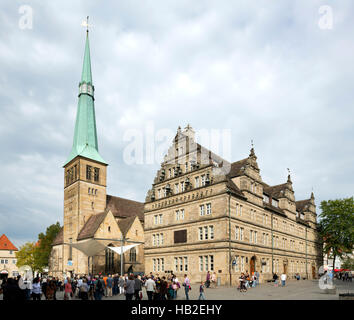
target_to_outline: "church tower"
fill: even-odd
[[[76,243],[78,235],[83,226],[90,216],[104,211],[106,207],[106,174],[107,164],[99,154],[96,127],[94,100],[94,87],[92,81],[90,54],[88,31],[87,29],[83,66],[81,80],[79,84],[79,95],[73,143],[71,152],[64,165],[64,217],[63,240],[65,244]],[[63,260],[64,268],[67,272],[82,273],[87,273],[87,268],[79,271],[79,267],[87,266],[87,257],[77,250],[68,245],[64,245],[64,253]]]

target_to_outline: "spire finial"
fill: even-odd
[[[249,157],[254,157],[255,156],[254,147],[253,139],[251,139],[251,148],[250,152]]]
[[[292,182],[291,181],[290,173],[291,173],[289,168],[287,168],[288,174],[288,182]]]
[[[90,29],[88,29],[90,25],[89,24],[89,16],[87,16],[86,21],[82,21],[82,25],[81,23],[82,26],[86,27],[86,31],[88,34],[89,30]]]

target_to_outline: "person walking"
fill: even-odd
[[[128,279],[125,284],[126,296],[126,300],[132,300],[135,290],[135,284],[134,277],[131,273],[131,275],[129,275]]]
[[[120,275],[119,279],[119,283],[118,281],[119,287],[119,294],[124,294],[125,292],[124,290],[125,280],[122,275],[121,277]]]
[[[87,279],[85,278],[84,278],[80,287],[80,298],[83,300],[88,300],[88,295],[89,287],[87,283]]]
[[[69,277],[66,280],[64,287],[64,300],[71,300],[73,294],[72,291],[71,281]]]
[[[281,275],[281,284],[283,288],[285,285],[286,279],[287,277],[285,273],[283,272]]]
[[[33,280],[32,289],[32,299],[35,300],[41,300],[41,296],[42,294],[40,281],[39,277],[37,277]]]
[[[187,274],[184,275],[184,280],[183,285],[185,288],[185,292],[186,300],[189,300],[189,291],[191,290],[190,281],[188,277],[187,278]]]
[[[214,271],[211,277],[211,281],[213,289],[214,288],[216,288],[216,274]]]
[[[107,279],[106,278],[107,291],[107,295],[108,297],[112,297],[113,280],[112,276],[111,275],[110,273]]]
[[[198,300],[206,300],[204,291],[205,287],[203,281],[202,281],[200,285],[199,290],[200,294]]]
[[[97,276],[97,278],[95,282],[95,300],[102,300],[102,297],[104,293],[104,284],[103,279]]]
[[[140,297],[140,292],[142,289],[142,281],[140,280],[138,275],[136,275],[134,281],[135,282],[134,286],[134,290],[135,300],[141,300]]]
[[[273,275],[274,286],[277,287],[278,287],[278,276],[275,272]]]
[[[153,294],[156,288],[156,286],[155,281],[150,277],[152,276],[148,276],[148,278],[145,283],[146,293],[147,291],[148,300],[152,301],[153,299]]]
[[[255,273],[256,277],[256,286],[258,286],[260,282],[260,274],[257,270]]]
[[[206,288],[209,288],[210,286],[210,280],[211,278],[210,271],[208,271],[206,276],[206,280],[205,284]]]
[[[56,286],[53,280],[50,280],[47,286],[47,292],[46,290],[47,299],[50,300],[54,300],[54,295],[56,290]]]
[[[118,293],[118,286],[119,278],[117,274],[115,274],[113,278],[113,296],[117,295]]]

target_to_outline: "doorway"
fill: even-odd
[[[250,260],[250,275],[252,275],[255,271],[255,262],[256,258],[254,255]]]

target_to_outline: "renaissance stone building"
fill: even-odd
[[[316,209],[313,192],[309,199],[296,202],[290,174],[285,183],[273,186],[269,185],[262,180],[253,147],[248,157],[236,162],[230,163],[194,142],[195,136],[193,129],[188,125],[183,132],[179,129],[147,195],[145,205],[145,270],[160,274],[172,272],[180,278],[186,273],[194,283],[205,279],[207,271],[215,272],[221,284],[238,284],[239,275],[246,270],[250,272],[259,271],[261,282],[271,279],[274,272],[278,274],[285,272],[291,280],[296,273],[311,279],[316,277],[318,268],[321,264],[321,246],[316,229]]]
[[[106,246],[117,246],[133,244],[140,244],[125,253],[123,259],[124,271],[144,272],[144,253],[143,248],[144,234],[143,225],[144,219],[143,210],[144,204],[139,202],[108,195],[106,191],[107,185],[107,164],[101,156],[98,150],[98,142],[96,128],[94,100],[94,88],[92,80],[90,53],[88,31],[87,32],[82,75],[79,87],[79,96],[73,144],[71,152],[64,166],[64,212],[63,227],[53,243],[49,266],[49,274],[61,277],[65,275],[96,273],[113,273],[120,272],[121,257],[108,248],[91,257],[71,246],[71,245],[88,243],[89,239],[95,239]]]

